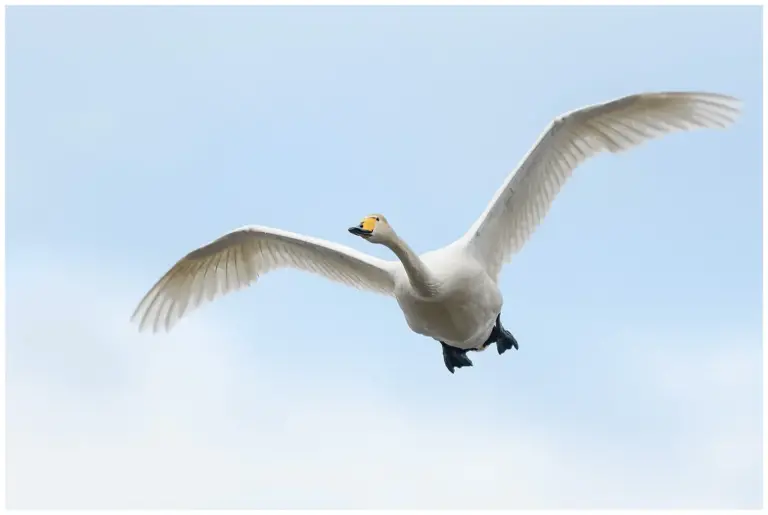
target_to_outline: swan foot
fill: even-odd
[[[513,335],[508,331],[504,329],[500,329],[500,335],[496,342],[497,350],[500,355],[504,353],[505,351],[513,348],[517,351],[519,347],[517,342]]]
[[[494,342],[497,344],[497,350],[500,355],[510,349],[514,348],[517,350],[519,347],[518,343],[512,334],[503,327],[500,320],[500,314],[496,318],[496,323],[488,339],[483,346],[484,348]]]
[[[464,350],[453,347],[441,342],[443,351],[444,362],[449,371],[453,374],[455,368],[460,368],[466,366],[473,366],[472,362],[466,355],[466,350]]]

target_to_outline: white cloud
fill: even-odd
[[[754,396],[759,399],[760,369],[744,346],[701,347],[699,352],[675,351],[679,346],[647,345],[638,353],[637,368],[622,375],[657,378],[647,396],[663,410],[674,412],[681,424],[673,460],[652,448],[603,439],[599,426],[591,433],[519,418],[499,417],[485,404],[470,418],[436,410],[427,414],[384,394],[374,383],[357,378],[354,385],[309,374],[299,362],[290,370],[261,358],[257,363],[243,355],[236,329],[192,317],[162,339],[138,335],[127,322],[136,292],[99,273],[99,267],[29,260],[23,270],[10,268],[7,406],[7,492],[9,508],[131,508],[400,507],[425,508],[756,507],[760,501],[760,414],[754,412]]]

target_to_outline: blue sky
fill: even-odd
[[[252,8],[10,8],[6,18],[7,409],[8,497],[10,507],[233,507],[758,507],[762,503],[761,242],[761,13],[758,7]],[[503,320],[521,344],[517,353],[473,355],[475,367],[447,373],[437,342],[410,333],[395,302],[291,270],[269,274],[255,286],[194,311],[170,335],[139,335],[127,319],[144,293],[181,255],[245,223],[266,225],[334,240],[389,259],[387,250],[352,237],[345,229],[370,212],[381,212],[417,252],[438,248],[463,234],[552,118],[577,107],[647,90],[707,90],[742,98],[745,112],[733,128],[673,135],[618,156],[599,156],[578,168],[539,229],[502,275]]]

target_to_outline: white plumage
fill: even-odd
[[[145,296],[132,317],[139,322],[142,330],[151,326],[154,332],[160,329],[169,330],[181,317],[204,301],[210,301],[221,295],[246,287],[257,280],[259,276],[279,268],[291,267],[322,275],[330,279],[358,288],[388,294],[393,293],[393,279],[387,268],[388,262],[348,247],[323,240],[267,227],[247,226],[231,232],[189,253],[175,264],[153,287]]]
[[[617,153],[628,150],[647,141],[670,133],[702,128],[727,128],[739,113],[740,103],[737,99],[719,94],[701,93],[667,92],[634,95],[587,107],[564,114],[553,121],[519,165],[517,171],[510,175],[496,194],[486,210],[465,236],[467,242],[473,242],[478,248],[478,254],[484,257],[496,275],[504,262],[520,249],[550,208],[555,197],[576,167],[587,159],[601,152]]]
[[[305,270],[354,287],[396,297],[411,329],[460,349],[479,349],[490,335],[503,303],[496,283],[502,266],[522,247],[549,210],[556,195],[577,166],[600,152],[620,152],[669,133],[700,128],[727,128],[740,112],[740,102],[732,97],[713,93],[666,92],[633,95],[576,110],[556,118],[494,196],[487,208],[462,238],[444,248],[417,256],[396,234],[382,215],[370,215],[350,231],[372,242],[387,245],[399,259],[386,262],[343,245],[267,227],[251,226],[240,228],[188,254],[174,265],[147,293],[132,315],[142,329],[169,329],[182,317],[202,302],[251,284],[261,275],[278,268],[289,267]]]

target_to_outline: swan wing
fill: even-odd
[[[702,128],[725,128],[732,124],[740,111],[741,101],[729,96],[703,92],[661,92],[631,95],[569,112],[555,119],[548,127],[514,172],[510,174],[485,211],[463,237],[463,242],[486,267],[491,277],[498,277],[501,267],[522,247],[549,210],[555,197],[575,168],[589,158],[603,152],[617,153],[670,133]]]
[[[250,285],[263,274],[279,268],[290,267],[321,275],[329,279],[361,289],[384,294],[392,294],[394,285],[391,271],[393,263],[373,257],[348,247],[323,240],[267,227],[248,226],[233,231],[187,254],[159,279],[140,302],[132,316],[132,321],[138,323],[140,330],[170,330],[179,319],[202,303]]]

